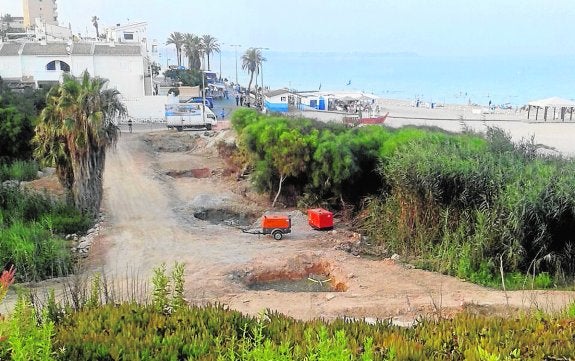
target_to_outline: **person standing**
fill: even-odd
[[[223,120],[225,116],[225,111],[223,107],[220,113],[220,118]]]
[[[239,94],[236,94],[235,101],[236,99],[236,106],[239,106],[240,98]]]
[[[129,132],[132,133],[132,127],[133,123],[131,118],[130,120],[129,118],[128,123]]]

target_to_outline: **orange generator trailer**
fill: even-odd
[[[264,215],[262,219],[262,234],[270,234],[277,240],[281,240],[284,234],[291,233],[291,217],[284,215]]]
[[[271,234],[275,240],[281,240],[284,234],[291,233],[291,216],[281,215],[277,214],[275,215],[263,215],[261,223],[262,227],[257,229],[242,229],[242,232],[252,234]]]
[[[317,208],[313,209],[308,209],[308,222],[310,226],[317,230],[329,230],[333,229],[333,213],[329,211],[322,208]]]

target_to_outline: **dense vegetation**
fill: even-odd
[[[72,269],[73,262],[70,251],[70,245],[63,239],[63,235],[87,230],[91,224],[91,220],[74,209],[45,195],[21,190],[16,187],[6,187],[0,186],[0,264],[4,265],[11,263],[16,265],[18,270],[17,281],[36,281],[47,278],[67,275]]]
[[[13,315],[8,320],[0,320],[0,355],[1,359],[28,360],[282,360],[542,360],[567,360],[575,354],[575,344],[571,341],[575,330],[575,309],[574,304],[562,314],[549,315],[539,312],[519,314],[511,318],[477,316],[467,311],[450,319],[422,320],[411,328],[401,328],[384,321],[371,325],[361,321],[347,321],[339,319],[329,323],[318,320],[303,322],[269,311],[262,312],[259,317],[246,316],[221,306],[187,306],[182,298],[184,267],[177,264],[169,276],[163,266],[154,272],[152,298],[150,304],[138,304],[134,302],[118,303],[110,286],[97,274],[89,286],[84,284],[67,295],[72,302],[57,303],[52,292],[45,304],[31,303],[27,297],[20,297]],[[11,281],[3,275],[0,281],[0,291]]]
[[[25,90],[21,92],[12,91],[4,85],[0,78],[0,265],[15,264],[18,270],[17,281],[34,281],[68,274],[72,268],[72,259],[68,243],[63,239],[63,235],[87,230],[91,222],[89,218],[68,205],[42,194],[22,190],[16,183],[3,184],[4,181],[28,181],[37,178],[38,165],[32,158],[34,129],[39,113],[45,105],[45,91]]]
[[[27,89],[22,92],[14,92],[9,89],[0,77],[0,163],[10,163],[16,160],[25,160],[31,158],[33,148],[30,141],[33,136],[36,117],[45,105],[45,92],[41,90],[33,90]]]
[[[554,281],[569,284],[575,273],[575,163],[559,156],[542,156],[538,150],[542,147],[528,140],[518,144],[512,143],[509,135],[498,129],[489,128],[485,135],[466,131],[454,135],[437,129],[403,128],[396,130],[373,126],[350,129],[301,119],[260,115],[247,109],[234,113],[232,121],[239,138],[239,147],[253,167],[252,179],[259,190],[275,194],[282,190],[284,204],[341,206],[345,204],[356,204],[360,227],[374,246],[385,246],[388,251],[400,253],[423,267],[429,268],[487,285],[501,285],[501,273],[508,287],[551,287]]]

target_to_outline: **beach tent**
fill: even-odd
[[[553,119],[555,119],[556,111],[558,108],[560,112],[560,119],[565,122],[565,114],[569,108],[570,116],[570,120],[572,120],[574,108],[575,108],[575,101],[570,100],[556,97],[549,98],[540,100],[532,101],[528,103],[528,120],[530,117],[531,107],[535,107],[536,111],[535,120],[539,119],[538,118],[539,109],[542,108],[544,109],[544,120],[547,121],[547,114],[549,108],[553,108]]]

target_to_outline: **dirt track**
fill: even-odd
[[[195,218],[194,213],[203,210],[226,210],[233,213],[260,215],[265,211],[263,199],[246,190],[247,183],[236,181],[234,176],[223,177],[225,166],[215,153],[215,142],[228,136],[222,131],[214,137],[205,137],[202,132],[175,133],[163,130],[122,135],[116,151],[108,155],[105,172],[104,193],[105,230],[97,240],[87,260],[87,272],[103,270],[117,279],[131,278],[150,279],[152,269],[164,262],[170,267],[174,261],[184,262],[186,267],[186,295],[189,301],[202,304],[218,302],[247,313],[256,314],[267,308],[301,319],[347,317],[393,318],[399,322],[412,320],[419,315],[448,314],[468,306],[488,312],[504,310],[507,301],[504,292],[486,289],[454,278],[406,267],[391,260],[377,261],[365,259],[334,248],[336,244],[351,240],[352,233],[337,228],[335,233],[320,233],[310,229],[303,214],[293,213],[293,233],[278,242],[269,237],[244,234],[237,228],[223,224],[215,224]],[[241,280],[252,276],[273,273],[287,274],[309,270],[319,265],[334,280],[346,286],[346,292],[311,293],[303,292],[251,291]],[[573,293],[549,291],[507,293],[512,307],[537,307],[543,309],[557,309],[573,299]]]

